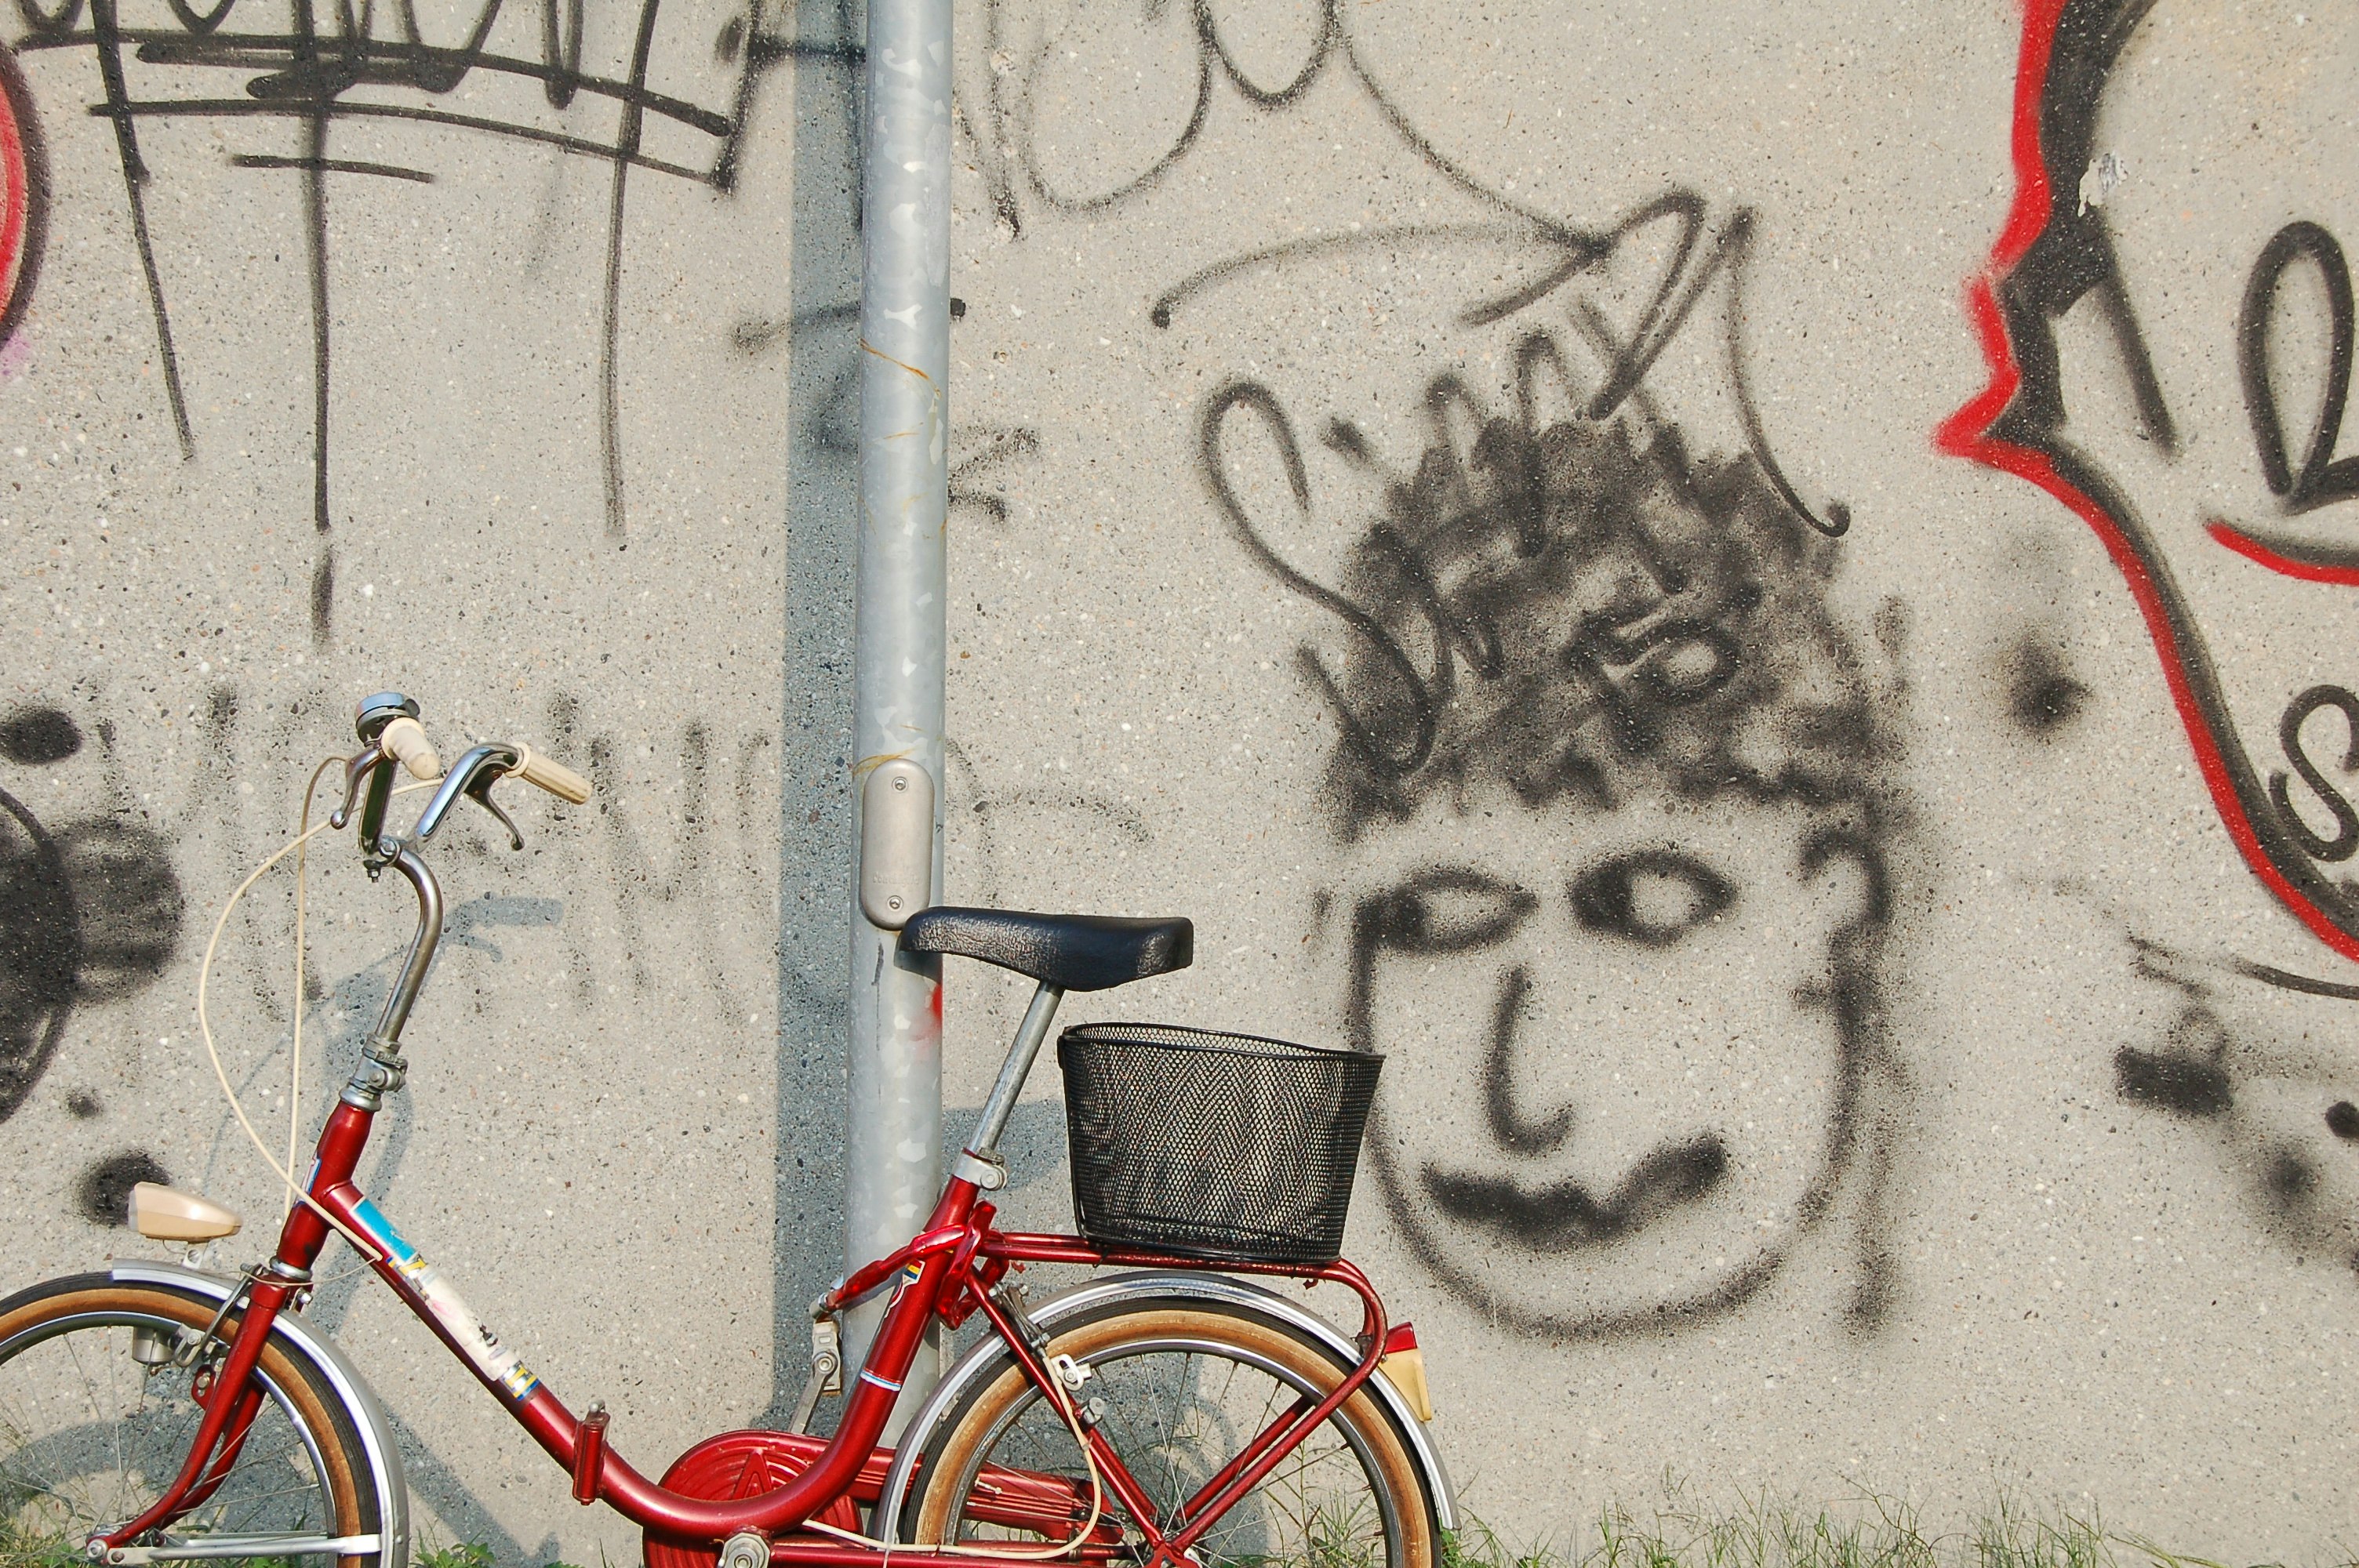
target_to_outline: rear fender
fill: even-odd
[[[1330,1323],[1288,1298],[1233,1277],[1207,1272],[1173,1271],[1122,1274],[1091,1281],[1044,1301],[1030,1310],[1033,1322],[1049,1334],[1063,1320],[1125,1296],[1178,1298],[1205,1301],[1245,1311],[1307,1336],[1329,1349],[1348,1368],[1363,1359],[1359,1347]],[[897,1543],[903,1509],[917,1461],[936,1436],[939,1425],[1001,1354],[999,1339],[989,1336],[954,1364],[912,1418],[902,1436],[874,1516],[878,1534]],[[1452,1491],[1438,1449],[1398,1389],[1380,1370],[1371,1374],[1366,1386],[1390,1413],[1406,1440],[1432,1495],[1438,1526],[1446,1530],[1457,1529]]]

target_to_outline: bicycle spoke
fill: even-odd
[[[316,1487],[308,1480],[286,1487],[257,1492],[240,1493],[238,1499],[241,1503],[251,1503],[275,1497],[303,1495],[310,1495],[316,1491]]]
[[[1064,1331],[1059,1342],[1095,1374],[1088,1391],[1098,1416],[1091,1440],[1109,1476],[1125,1475],[1122,1534],[1133,1543],[1197,1527],[1190,1552],[1204,1568],[1432,1568],[1432,1547],[1423,1498],[1397,1485],[1408,1458],[1389,1426],[1369,1427],[1369,1400],[1345,1401],[1305,1433],[1291,1430],[1321,1403],[1346,1370],[1331,1355],[1280,1329],[1219,1310],[1159,1305],[1134,1318],[1115,1314]],[[911,1501],[925,1540],[1015,1532],[979,1527],[969,1508],[1012,1518],[997,1495],[976,1490],[988,1465],[1018,1465],[1072,1448],[1050,1397],[1016,1379],[998,1400],[969,1407],[929,1451],[923,1491]],[[1247,1472],[1267,1466],[1214,1518],[1205,1511]]]
[[[1159,1434],[1158,1445],[1162,1450],[1165,1471],[1169,1485],[1164,1494],[1157,1499],[1159,1516],[1158,1522],[1158,1529],[1169,1529],[1173,1522],[1180,1492],[1175,1436],[1168,1412],[1158,1407],[1157,1413]],[[1176,1406],[1190,1384],[1195,1357],[1190,1354],[1182,1357],[1173,1401]]]
[[[79,1559],[82,1537],[91,1530],[112,1527],[145,1510],[184,1464],[204,1411],[186,1399],[187,1368],[148,1368],[130,1358],[126,1336],[147,1329],[148,1314],[122,1319],[103,1308],[32,1342],[0,1366],[0,1568],[27,1568],[49,1562],[58,1542],[60,1568]],[[301,1415],[270,1376],[257,1368],[253,1388],[259,1396],[248,1432],[220,1474],[204,1477],[204,1501],[170,1524],[168,1539],[190,1541],[222,1536],[301,1537],[332,1533],[337,1511],[319,1452],[305,1435]],[[266,1544],[253,1552],[256,1568],[291,1568],[296,1554],[272,1552]],[[178,1328],[176,1318],[163,1314],[154,1329],[168,1336]],[[204,1568],[231,1568],[234,1558]]]
[[[1256,1436],[1240,1453],[1265,1446],[1264,1438],[1268,1437],[1277,1400],[1292,1390],[1274,1379],[1250,1424]],[[1238,1511],[1247,1507],[1249,1498],[1256,1509],[1263,1505],[1256,1489],[1239,1498],[1228,1512],[1208,1531],[1205,1539],[1230,1540],[1245,1529],[1248,1520],[1238,1517]],[[1197,1491],[1182,1507],[1186,1515],[1191,1519],[1212,1501],[1220,1490],[1210,1476]],[[1237,1377],[1243,1375],[1244,1368],[1233,1364],[1223,1392],[1233,1390]],[[1215,1477],[1227,1465],[1214,1469]]]
[[[64,1477],[53,1471],[45,1471],[46,1481],[37,1486],[37,1490],[56,1496],[56,1486],[63,1483]],[[16,1454],[20,1454],[30,1446],[30,1439],[20,1430],[8,1433],[17,1444]],[[15,1476],[22,1473],[16,1470],[13,1454],[10,1462],[0,1465],[0,1476]]]
[[[82,1362],[80,1348],[73,1335],[62,1336],[66,1348],[89,1404],[93,1421],[103,1425],[107,1423],[107,1417],[101,1406],[96,1390]],[[115,1455],[119,1470],[123,1462],[118,1431],[114,1438]]]

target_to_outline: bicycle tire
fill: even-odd
[[[1330,1349],[1263,1316],[1195,1298],[1118,1299],[1055,1327],[1049,1349],[1091,1368],[1079,1399],[1099,1401],[1096,1420],[1169,1529],[1169,1516],[1285,1408],[1324,1398],[1349,1372]],[[1362,1388],[1199,1539],[1195,1555],[1208,1568],[1265,1568],[1277,1563],[1326,1568],[1435,1568],[1438,1519],[1419,1466],[1390,1415]],[[1006,1351],[936,1428],[919,1467],[919,1484],[905,1508],[900,1539],[926,1546],[956,1541],[1046,1544],[1049,1536],[979,1519],[975,1486],[986,1465],[1056,1474],[1089,1492],[1081,1454],[1062,1422]],[[1108,1492],[1104,1515],[1133,1542],[1141,1536]]]
[[[87,1564],[82,1547],[87,1534],[136,1518],[179,1472],[203,1411],[190,1395],[199,1368],[135,1360],[135,1343],[152,1355],[158,1347],[189,1344],[210,1325],[220,1303],[158,1285],[91,1274],[47,1281],[0,1301],[0,1560],[9,1564]],[[266,1397],[224,1481],[201,1505],[150,1537],[151,1543],[188,1544],[212,1534],[341,1539],[380,1532],[385,1513],[354,1420],[324,1378],[274,1335],[255,1368]],[[325,1564],[332,1554],[340,1568],[377,1568],[382,1554],[287,1552],[273,1541],[252,1557],[207,1558],[201,1568],[241,1563]]]

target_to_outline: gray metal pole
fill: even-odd
[[[872,894],[853,899],[846,1210],[848,1266],[856,1267],[911,1238],[927,1219],[940,1184],[939,959],[906,959],[894,949],[899,920],[939,896],[945,636],[951,57],[951,0],[870,0],[867,22],[860,458],[862,506],[854,640],[857,884]],[[886,803],[925,801],[917,822],[877,806],[881,792],[862,786],[883,768],[902,793]],[[939,1374],[938,1357],[924,1354],[908,1379],[905,1411]],[[892,911],[873,895],[881,868],[899,867],[907,878]],[[857,1364],[875,1326],[875,1308],[848,1323],[852,1365]]]

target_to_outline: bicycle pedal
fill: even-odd
[[[611,1419],[603,1400],[592,1403],[577,1424],[571,1493],[577,1502],[586,1507],[597,1501],[604,1461],[606,1432]]]

